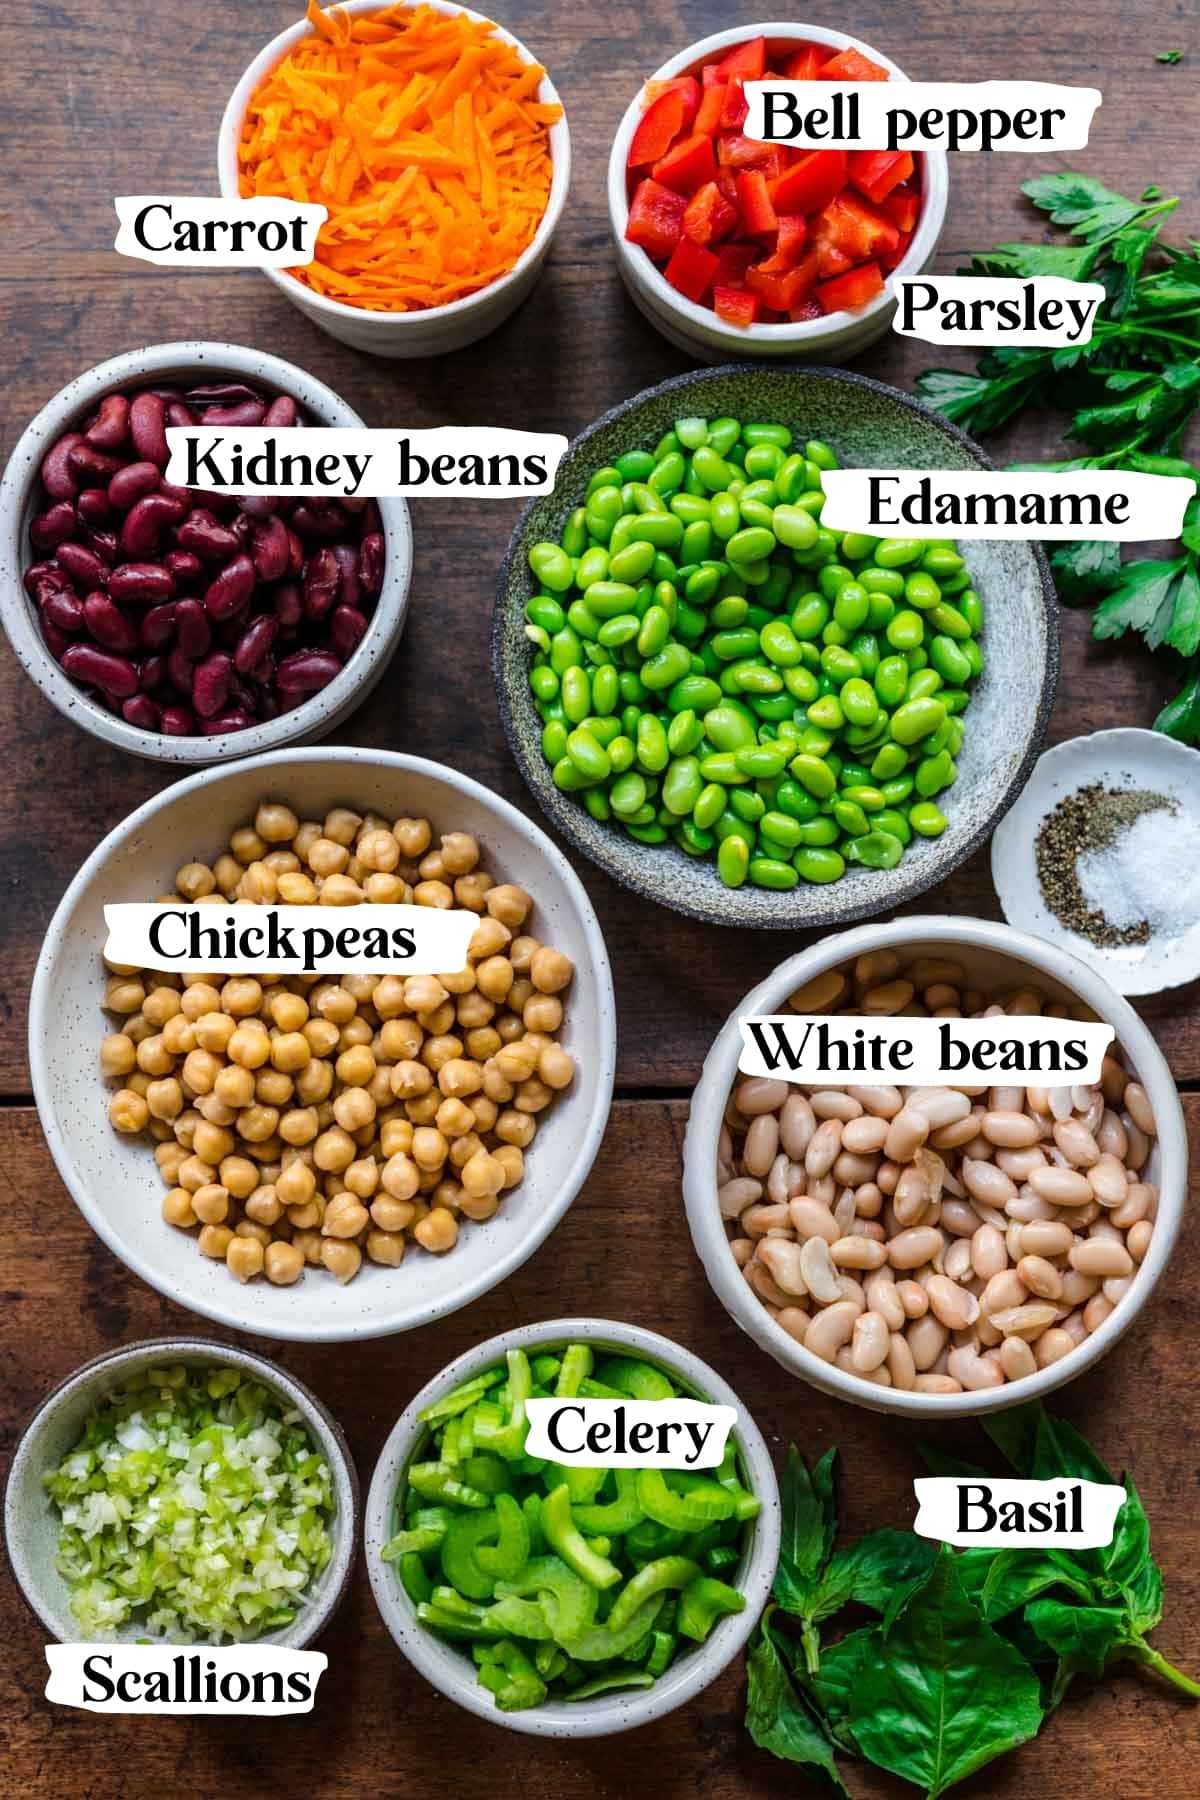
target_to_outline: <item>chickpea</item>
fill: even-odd
[[[239,884],[239,897],[254,904],[268,904],[275,902],[278,891],[278,878],[276,872],[263,861],[255,861],[248,866]]]
[[[474,1197],[500,1191],[504,1184],[505,1166],[481,1147],[469,1159],[461,1169],[462,1186],[467,1193]]]
[[[244,1201],[244,1207],[247,1218],[269,1228],[277,1224],[283,1213],[284,1209],[279,1200],[276,1187],[272,1185],[264,1185],[256,1188]]]
[[[219,1183],[208,1182],[191,1193],[191,1204],[197,1218],[204,1224],[223,1224],[229,1216],[229,1191]]]
[[[440,1130],[423,1125],[413,1132],[412,1159],[421,1170],[439,1169],[445,1161],[449,1152],[449,1144]]]
[[[527,1113],[511,1109],[500,1113],[495,1125],[495,1134],[501,1140],[502,1144],[511,1145],[523,1150],[528,1147],[536,1132],[536,1120]]]
[[[267,1010],[275,1026],[283,1033],[301,1032],[309,1017],[309,1008],[307,1000],[303,996],[282,988],[271,995],[267,1004]]]
[[[328,813],[324,822],[324,834],[326,838],[347,847],[353,844],[363,822],[363,816],[345,807],[336,807]]]
[[[279,1134],[285,1143],[297,1147],[313,1142],[320,1130],[319,1117],[315,1105],[302,1108],[295,1108],[283,1113],[279,1121]]]
[[[518,1147],[510,1145],[501,1145],[494,1153],[494,1159],[501,1164],[505,1172],[503,1186],[505,1190],[519,1184],[524,1174],[524,1159],[522,1150]]]
[[[268,868],[277,876],[284,873],[297,872],[300,867],[299,860],[292,850],[277,849],[269,852],[262,860],[264,867]]]
[[[265,1105],[280,1108],[284,1107],[293,1097],[295,1085],[291,1076],[272,1067],[264,1067],[253,1080],[253,1099]]]
[[[494,1216],[499,1207],[499,1197],[495,1194],[485,1194],[477,1196],[468,1195],[464,1192],[461,1197],[459,1207],[464,1216],[475,1222],[484,1222]]]
[[[258,1023],[247,1022],[236,1027],[228,1041],[227,1050],[230,1060],[244,1068],[252,1070],[259,1068],[268,1061],[271,1054],[271,1040],[266,1030]]]
[[[344,871],[349,860],[349,853],[345,846],[327,838],[322,837],[317,839],[307,853],[307,860],[315,875],[322,878]]]
[[[187,1153],[183,1147],[176,1142],[167,1141],[157,1147],[155,1153],[156,1164],[164,1181],[170,1186],[175,1184],[179,1169],[186,1158]]]
[[[368,1231],[365,1242],[366,1254],[371,1261],[377,1264],[394,1268],[399,1266],[405,1253],[405,1240],[402,1234],[377,1229]]]
[[[333,1086],[333,1072],[328,1062],[313,1060],[294,1079],[294,1097],[307,1108],[317,1107],[327,1101]]]
[[[451,1098],[464,1098],[481,1090],[483,1081],[483,1071],[481,1065],[463,1057],[452,1057],[442,1064],[438,1070],[437,1079],[439,1088],[444,1095]]]
[[[244,1284],[261,1273],[264,1267],[265,1257],[264,1247],[257,1237],[235,1234],[226,1249],[226,1263],[232,1274]]]
[[[256,1103],[238,1114],[237,1129],[239,1133],[247,1142],[261,1144],[275,1135],[279,1121],[279,1113],[277,1108]]]
[[[259,1171],[257,1165],[248,1158],[232,1154],[225,1157],[218,1166],[218,1172],[221,1182],[235,1199],[245,1200],[259,1187]]]
[[[380,1132],[380,1148],[385,1158],[398,1154],[406,1154],[411,1151],[414,1129],[410,1121],[405,1118],[398,1118],[385,1121]]]
[[[410,1201],[419,1190],[420,1178],[420,1169],[413,1156],[404,1151],[398,1151],[388,1158],[381,1172],[380,1181],[386,1194],[399,1201]]]
[[[322,1228],[323,1235],[346,1239],[357,1237],[370,1223],[369,1212],[353,1194],[343,1192],[330,1201],[326,1208]]]
[[[116,977],[106,985],[103,1005],[105,1010],[119,1014],[134,1014],[139,1011],[146,996],[146,991],[140,979],[123,977]]]
[[[194,1026],[182,1010],[164,1022],[161,1033],[164,1046],[173,1056],[185,1056],[198,1046]]]
[[[152,1026],[159,1029],[171,1018],[179,1014],[181,1007],[179,992],[169,987],[155,987],[148,993],[142,1007],[143,1015]]]
[[[424,1063],[405,1060],[395,1064],[390,1073],[391,1092],[399,1099],[409,1100],[429,1092],[433,1085],[434,1075]]]
[[[230,1063],[221,1069],[214,1080],[212,1092],[216,1099],[225,1106],[239,1111],[253,1103],[256,1096],[256,1085],[253,1072],[239,1065]]]
[[[168,1122],[174,1120],[183,1109],[184,1099],[182,1086],[173,1076],[150,1083],[144,1097],[151,1119]]]
[[[281,873],[278,878],[278,898],[283,903],[291,905],[316,905],[318,897],[318,891],[311,878],[300,871]]]
[[[193,1138],[193,1152],[205,1161],[216,1167],[225,1157],[232,1155],[235,1149],[235,1139],[232,1132],[226,1128],[215,1125],[203,1119],[197,1126]]]
[[[266,853],[267,844],[253,826],[244,826],[235,830],[230,839],[230,848],[235,858],[246,867],[258,860]]]
[[[181,996],[181,1009],[187,1019],[194,1023],[207,1013],[220,1013],[220,991],[210,983],[202,981],[194,981],[187,984]]]
[[[321,1250],[324,1242],[319,1231],[309,1228],[295,1230],[291,1242],[301,1254],[305,1262],[313,1266],[321,1266]]]
[[[369,1209],[371,1218],[380,1229],[390,1232],[402,1231],[416,1218],[416,1208],[410,1201],[400,1199],[384,1192],[374,1199]]]
[[[562,1090],[571,1085],[575,1074],[574,1061],[567,1051],[552,1041],[541,1050],[537,1066],[539,1078],[551,1089]]]
[[[346,874],[334,874],[325,878],[318,896],[319,904],[330,906],[344,906],[355,905],[361,902],[363,898],[362,890],[357,883]]]
[[[530,965],[530,975],[535,987],[542,993],[556,994],[568,985],[574,973],[574,966],[570,959],[559,951],[543,946],[533,954]]]
[[[532,907],[531,897],[524,889],[512,884],[498,884],[489,889],[486,904],[488,914],[511,932],[517,931],[525,921]]]
[[[442,836],[440,840],[440,851],[445,871],[453,875],[464,875],[476,868],[480,857],[480,846],[472,835],[461,832],[451,832]]]
[[[149,1121],[150,1111],[147,1102],[137,1091],[127,1087],[119,1090],[114,1094],[109,1104],[109,1118],[115,1129],[124,1134],[136,1134],[145,1129]]]
[[[320,1133],[314,1144],[313,1153],[317,1167],[327,1172],[340,1173],[354,1161],[357,1147],[348,1133],[337,1125]]]
[[[354,1278],[361,1268],[362,1253],[354,1243],[334,1238],[321,1238],[320,1260],[340,1284],[344,1285]]]
[[[354,1162],[342,1173],[347,1190],[363,1200],[369,1198],[378,1190],[380,1179],[379,1169],[372,1156]]]
[[[197,1242],[202,1254],[215,1260],[224,1260],[229,1246],[233,1239],[233,1232],[225,1225],[205,1225],[200,1231]]]
[[[538,1078],[533,1078],[519,1084],[514,1097],[514,1106],[516,1110],[528,1113],[536,1113],[548,1106],[553,1098],[553,1090]]]
[[[368,1043],[353,1043],[340,1054],[335,1065],[335,1072],[338,1079],[348,1087],[366,1087],[376,1073],[376,1062]],[[370,1028],[365,1020],[357,1020],[356,1024],[369,1033]]]
[[[199,1222],[192,1206],[192,1197],[184,1188],[172,1187],[165,1194],[161,1205],[162,1216],[166,1222],[184,1229],[193,1227]]]
[[[333,1111],[336,1122],[345,1131],[352,1134],[372,1124],[377,1110],[375,1101],[365,1087],[357,1086],[344,1089],[334,1102]]]
[[[453,890],[443,881],[428,879],[420,881],[414,888],[413,892],[415,904],[433,907],[442,910],[450,910],[454,904]]]
[[[295,1242],[276,1240],[267,1247],[264,1253],[264,1263],[267,1279],[275,1285],[292,1285],[302,1273],[305,1255]]]
[[[263,989],[258,980],[252,977],[236,977],[227,981],[221,991],[222,1010],[234,1018],[248,1017],[257,1014],[262,1005]]]
[[[219,857],[213,867],[212,872],[218,888],[227,899],[233,898],[241,878],[242,866],[232,854],[226,853]]]
[[[276,802],[264,802],[258,808],[254,822],[255,832],[267,843],[286,844],[293,840],[300,828],[299,820],[293,811],[284,804]]]
[[[435,1207],[413,1227],[413,1236],[422,1247],[428,1251],[439,1254],[449,1251],[457,1241],[458,1227],[453,1214],[447,1208]]]
[[[476,1128],[476,1118],[470,1107],[457,1098],[446,1098],[438,1108],[436,1116],[436,1126],[439,1133],[446,1139],[462,1136]]]
[[[476,979],[479,991],[489,1001],[500,1003],[507,999],[516,977],[512,964],[507,957],[498,954],[481,961],[476,970]]]

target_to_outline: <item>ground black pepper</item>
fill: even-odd
[[[1175,802],[1160,793],[1134,789],[1108,789],[1097,781],[1063,798],[1045,817],[1038,832],[1035,847],[1038,876],[1044,901],[1061,923],[1104,948],[1147,943],[1152,931],[1146,918],[1124,927],[1115,927],[1102,912],[1088,907],[1078,876],[1076,862],[1084,853],[1107,848],[1143,814],[1162,810],[1175,811]]]

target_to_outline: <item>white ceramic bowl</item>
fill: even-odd
[[[673,345],[701,361],[716,363],[753,358],[782,358],[814,362],[843,360],[859,354],[888,330],[895,309],[894,284],[889,274],[882,294],[859,311],[832,314],[814,320],[783,324],[753,324],[745,329],[725,324],[710,307],[691,302],[670,285],[644,249],[625,238],[629,212],[626,164],[632,139],[643,110],[640,88],[621,119],[611,150],[608,173],[608,209],[620,274],[636,306]],[[760,35],[777,42],[826,44],[834,52],[852,47],[888,69],[894,81],[909,79],[894,62],[867,43],[840,30],[790,21],[742,24],[701,39],[665,62],[648,80],[653,83],[691,72],[714,55]],[[908,250],[893,275],[918,275],[930,267],[944,223],[949,181],[946,152],[923,151],[922,209]]]
[[[55,1567],[59,1534],[58,1512],[42,1487],[42,1479],[78,1441],[90,1411],[117,1387],[146,1369],[177,1363],[237,1368],[272,1390],[299,1413],[331,1469],[336,1508],[331,1527],[332,1555],[292,1624],[253,1641],[301,1649],[324,1631],[344,1596],[357,1554],[358,1484],[354,1465],[340,1428],[310,1389],[276,1364],[233,1346],[197,1338],[166,1338],[136,1343],[88,1362],[57,1386],[41,1403],[16,1446],[5,1493],[5,1539],[12,1570],[31,1608],[52,1637],[65,1643],[79,1640],[80,1627],[70,1610],[68,1586]],[[119,1641],[134,1642],[146,1639],[145,1625],[134,1621],[112,1634]]]
[[[500,1282],[528,1258],[566,1212],[591,1168],[607,1122],[615,1063],[615,1011],[607,954],[591,903],[563,855],[536,825],[487,789],[442,764],[391,753],[345,748],[276,753],[182,781],[147,801],[104,839],[71,883],[49,927],[35,973],[30,1004],[29,1054],[41,1123],[60,1174],[85,1217],[113,1252],[136,1274],[175,1302],[229,1327],[277,1339],[354,1340],[408,1330],[458,1309]],[[192,1236],[161,1220],[163,1188],[148,1142],[120,1136],[110,1126],[97,1052],[108,1025],[101,1010],[105,903],[150,899],[170,887],[175,870],[191,856],[216,854],[266,797],[288,801],[302,817],[321,817],[336,803],[396,816],[428,816],[439,830],[463,829],[478,836],[491,874],[524,886],[534,897],[533,928],[576,963],[561,1037],[579,1065],[577,1079],[542,1118],[523,1182],[508,1193],[493,1219],[464,1229],[454,1251],[439,1257],[412,1246],[397,1270],[369,1264],[345,1287],[314,1269],[289,1288],[257,1280],[242,1287],[222,1264],[202,1257]]]
[[[316,740],[335,729],[370,693],[382,677],[400,641],[406,619],[412,560],[412,535],[407,504],[401,497],[378,500],[385,541],[385,579],[366,633],[344,669],[328,686],[289,712],[241,731],[211,736],[173,737],[134,727],[108,711],[66,676],[44,643],[33,606],[23,588],[22,573],[34,559],[27,532],[35,511],[41,461],[49,447],[111,391],[168,382],[178,377],[195,382],[231,377],[290,394],[307,414],[323,426],[359,428],[364,422],[328,387],[293,364],[265,352],[217,342],[185,341],[150,346],[115,357],[79,375],[46,404],[19,439],[0,483],[0,619],[20,662],[47,699],[69,720],[108,743],[149,760],[194,767],[273,750],[285,744]]]
[[[1095,971],[1057,947],[990,921],[934,916],[915,916],[852,928],[782,962],[730,1015],[710,1050],[693,1097],[684,1148],[684,1198],[693,1241],[714,1290],[736,1323],[781,1365],[820,1390],[873,1411],[926,1419],[980,1415],[1046,1396],[1096,1364],[1128,1330],[1151,1295],[1169,1259],[1180,1228],[1188,1181],[1187,1131],[1175,1084],[1154,1038],[1131,1007]],[[1134,1277],[1132,1287],[1106,1320],[1072,1352],[1031,1376],[995,1389],[942,1396],[878,1387],[813,1356],[778,1326],[748,1286],[733,1259],[716,1198],[717,1145],[728,1094],[737,1074],[740,1017],[782,1011],[790,994],[826,969],[886,947],[922,954],[951,956],[965,965],[968,978],[985,986],[1033,981],[1057,999],[1086,1008],[1113,1026],[1131,1072],[1146,1088],[1159,1131],[1146,1176],[1160,1189],[1160,1203],[1149,1250]]]
[[[441,306],[405,313],[380,312],[352,306],[320,295],[283,270],[264,269],[266,276],[299,310],[329,335],[362,351],[390,358],[429,356],[461,349],[494,331],[530,293],[546,259],[566,201],[571,167],[570,139],[565,114],[548,131],[553,174],[545,212],[534,237],[509,272],[475,294]],[[261,78],[312,28],[304,19],[272,39],[250,63],[231,95],[219,128],[217,155],[220,190],[225,199],[239,197],[238,145],[246,107]],[[436,11],[480,22],[485,16],[448,0],[420,0]],[[382,0],[342,0],[339,9],[351,15],[383,11]],[[510,32],[495,24],[495,36],[514,47],[525,62],[536,65],[540,60]],[[536,94],[540,104],[562,104],[548,75],[544,75]]]
[[[1128,995],[1152,994],[1193,981],[1200,975],[1200,897],[1192,881],[1172,897],[1188,899],[1192,922],[1174,936],[1153,931],[1147,943],[1103,947],[1068,929],[1044,902],[1037,871],[1036,842],[1044,820],[1064,798],[1094,783],[1111,788],[1139,788],[1175,801],[1174,820],[1200,824],[1200,752],[1157,731],[1123,727],[1077,737],[1055,745],[1039,758],[1018,800],[996,829],[991,846],[991,875],[1005,916],[1012,925],[1059,945],[1102,973],[1119,992]],[[1178,872],[1163,869],[1157,877],[1164,884],[1175,881]]]
[[[629,1324],[589,1318],[567,1318],[526,1326],[494,1337],[466,1352],[425,1386],[406,1407],[386,1441],[372,1477],[364,1515],[364,1544],[372,1589],[383,1620],[404,1655],[435,1688],[467,1710],[492,1723],[530,1735],[566,1739],[612,1735],[662,1718],[705,1690],[743,1649],[768,1599],[780,1546],[780,1500],[771,1458],[761,1434],[738,1397],[710,1367],[688,1351],[660,1335]],[[727,1579],[747,1597],[745,1611],[720,1619],[707,1641],[682,1655],[649,1689],[616,1691],[578,1702],[549,1701],[531,1709],[503,1714],[477,1680],[471,1658],[422,1627],[393,1565],[382,1561],[381,1550],[393,1533],[396,1503],[405,1472],[427,1432],[419,1413],[458,1385],[499,1362],[510,1349],[535,1349],[582,1340],[602,1349],[636,1355],[661,1366],[672,1379],[696,1397],[735,1408],[739,1416],[733,1434],[750,1486],[762,1505],[740,1565]]]

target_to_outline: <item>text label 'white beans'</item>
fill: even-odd
[[[1029,81],[949,82],[854,82],[798,81],[774,78],[746,82],[744,90],[749,110],[741,132],[751,139],[812,149],[939,149],[962,152],[1077,150],[1086,148],[1092,118],[1103,97],[1098,89]]]
[[[1069,540],[1080,537],[1119,542],[1178,538],[1185,508],[1196,490],[1190,478],[1119,470],[1030,471],[871,469],[832,470],[823,475],[826,498],[821,524],[832,530],[880,536],[919,534],[952,535],[958,539]]]
[[[480,917],[468,909],[440,909],[410,904],[370,904],[324,908],[302,905],[231,906],[227,909],[178,903],[114,903],[103,908],[108,934],[103,953],[109,964],[178,973],[205,967],[236,975],[365,974],[456,974],[466,968],[470,943]]]
[[[549,493],[568,442],[563,435],[484,426],[454,426],[402,431],[361,427],[232,427],[219,430],[196,426],[172,426],[165,432],[170,455],[164,480],[180,486],[214,492],[263,493],[280,496],[386,497],[415,494],[473,498]]]
[[[317,234],[329,215],[325,205],[294,202],[280,197],[202,198],[159,195],[117,196],[114,201],[119,223],[114,249],[119,254],[158,265],[211,268],[226,267],[289,268],[306,265],[314,259]]]
[[[1087,345],[1091,341],[1094,318],[1106,291],[1099,282],[1080,282],[1060,277],[895,276],[894,283],[898,305],[892,322],[895,333],[935,344],[996,345],[1038,347]]]
[[[546,1458],[569,1467],[594,1467],[684,1469],[713,1468],[720,1465],[728,1436],[738,1417],[734,1408],[684,1398],[660,1401],[569,1398],[534,1398],[525,1403],[530,1424],[525,1454]]]
[[[743,1044],[737,1065],[744,1074],[810,1085],[817,1082],[843,1082],[848,1076],[889,1081],[898,1076],[911,1085],[946,1085],[1002,1073],[1024,1081],[1027,1076],[1058,1076],[1080,1084],[1098,1082],[1105,1053],[1115,1036],[1112,1026],[1103,1022],[1084,1022],[1041,1015],[942,1020],[899,1016],[888,1018],[848,1015],[835,1018],[792,1014],[748,1016],[738,1020]]]
[[[953,1477],[925,1477],[913,1481],[919,1509],[913,1528],[917,1534],[959,1547],[979,1545],[999,1548],[1032,1545],[1045,1548],[1096,1548],[1110,1544],[1117,1515],[1126,1498],[1125,1489],[1115,1484],[1072,1479],[1042,1480],[1006,1479],[969,1480]]]
[[[310,1712],[329,1658],[324,1653],[264,1645],[207,1646],[184,1650],[165,1644],[110,1643],[47,1644],[45,1652],[50,1671],[44,1696],[55,1704],[98,1713],[213,1714],[247,1714],[266,1716]]]

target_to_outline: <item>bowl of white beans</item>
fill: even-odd
[[[919,1417],[974,1416],[1044,1396],[1094,1365],[1130,1327],[1158,1283],[1179,1232],[1187,1183],[1187,1129],[1171,1072],[1148,1029],[1103,977],[1055,946],[985,920],[913,917],[852,929],[786,960],[738,1006],[714,1041],[693,1098],[684,1151],[684,1194],[693,1241],[716,1293],[737,1324],[781,1365],[823,1391],[876,1411]],[[1116,1033],[1095,1084],[1051,1076],[1027,1087],[1010,1075],[988,1085],[917,1087],[882,1083],[803,1085],[739,1072],[740,1018],[788,1011],[884,1017],[1052,1016],[1106,1022]]]

